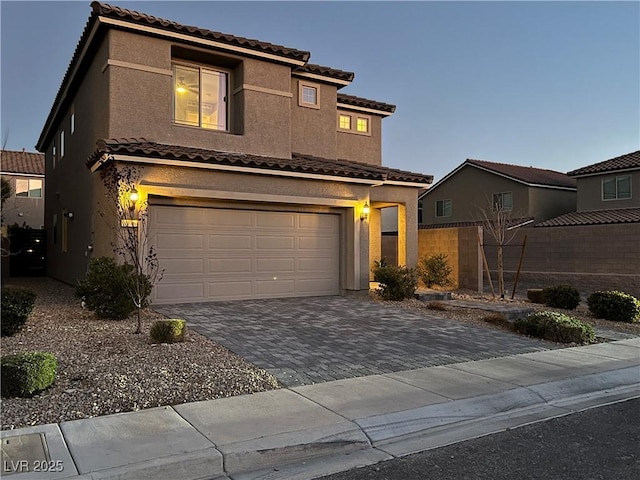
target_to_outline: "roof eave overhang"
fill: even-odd
[[[639,171],[640,167],[631,167],[629,168],[620,169],[614,170],[610,170],[573,175],[567,175],[573,178],[581,178],[595,176],[610,175],[620,173],[630,172],[635,171]]]
[[[292,76],[296,77],[300,77],[334,85],[338,86],[340,88],[350,85],[351,81],[339,79],[331,76],[317,74],[305,72],[296,72],[292,72]]]
[[[395,112],[390,112],[366,107],[354,106],[349,104],[338,102],[336,106],[340,109],[349,110],[360,112],[364,112],[382,116],[386,117],[391,115]]]
[[[109,154],[105,153],[93,163],[89,165],[91,172],[95,172],[110,162],[118,162],[144,164],[162,166],[174,166],[188,168],[193,168],[251,174],[326,181],[360,184],[375,186],[389,185],[420,188],[427,188],[427,184],[416,182],[394,180],[376,179],[370,179],[333,175],[268,169],[198,162],[185,160],[117,154]]]

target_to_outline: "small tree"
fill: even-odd
[[[519,225],[512,220],[512,210],[506,210],[500,202],[494,203],[490,200],[488,200],[489,208],[478,207],[480,213],[480,217],[484,228],[495,241],[497,248],[497,264],[499,289],[501,298],[504,298],[505,287],[504,276],[503,247],[510,243],[515,238]]]
[[[448,264],[448,256],[445,254],[439,254],[428,257],[421,258],[418,268],[420,278],[427,287],[430,288],[434,285],[445,287],[452,283],[450,276],[453,271],[452,267]]]
[[[112,161],[108,166],[101,171],[101,178],[106,190],[105,195],[107,202],[106,208],[100,210],[100,215],[108,222],[112,222],[115,217],[116,224],[109,223],[114,230],[115,239],[112,244],[113,250],[124,263],[131,265],[133,274],[129,282],[123,282],[123,286],[136,307],[137,315],[137,326],[136,333],[142,333],[141,310],[147,306],[150,290],[161,281],[164,271],[160,265],[154,246],[149,243],[148,201],[139,201],[136,185],[139,183],[140,169],[134,166],[118,166]]]

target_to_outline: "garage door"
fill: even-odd
[[[192,302],[213,300],[335,295],[339,293],[339,215],[303,213],[164,206],[150,206],[150,243],[156,247],[161,266],[165,271],[163,279],[151,295],[154,303]]]

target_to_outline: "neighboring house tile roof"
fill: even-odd
[[[100,159],[103,154],[114,154],[133,155],[143,157],[204,163],[288,172],[295,172],[379,181],[395,181],[429,185],[433,180],[432,176],[379,166],[339,159],[335,160],[320,158],[302,154],[293,153],[291,159],[268,157],[246,154],[217,151],[190,147],[163,144],[152,142],[142,138],[133,139],[111,139],[99,141],[97,150],[89,159],[87,163],[91,167]]]
[[[467,221],[431,224],[420,224],[418,229],[430,229],[449,228],[464,227],[483,226],[485,222],[481,220],[475,221]],[[532,223],[534,221],[534,217],[520,217],[518,218],[509,219],[508,222],[509,227],[513,227],[522,226]]]
[[[636,169],[640,168],[640,150],[617,157],[590,165],[568,172],[567,175],[574,177],[593,174],[613,172],[621,170]]]
[[[394,105],[355,96],[338,93],[337,96],[337,100],[338,104],[348,105],[358,107],[368,108],[381,111],[386,112],[390,114],[395,112],[396,106]]]
[[[508,164],[471,159],[467,159],[465,163],[477,166],[531,185],[540,185],[575,188],[576,186],[576,181],[563,173],[551,170]]]
[[[306,65],[296,68],[293,73],[295,74],[296,72],[309,73],[319,75],[326,76],[340,80],[351,82],[355,78],[355,73],[341,70],[319,65],[307,63]]]
[[[640,222],[640,208],[631,208],[627,209],[603,210],[598,211],[578,212],[572,212],[547,220],[536,225],[536,227],[553,227],[568,226],[591,225],[615,224],[624,223],[636,223]]]
[[[3,173],[11,173],[22,174],[41,175],[45,175],[45,157],[43,154],[31,152],[2,150],[0,153],[0,168]]]

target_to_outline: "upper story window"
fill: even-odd
[[[56,165],[57,155],[57,151],[56,147],[55,138],[52,145],[52,166],[55,170]]]
[[[73,135],[75,131],[75,113],[73,105],[71,108],[70,119],[70,134]]]
[[[445,200],[436,200],[436,217],[450,217],[452,213],[452,202],[449,198]]]
[[[61,130],[60,133],[60,143],[59,141],[60,158],[61,160],[64,156],[65,152],[65,145],[64,130]]]
[[[319,109],[320,108],[319,99],[320,93],[318,87],[314,85],[300,81],[299,84],[299,102],[298,102],[300,106]]]
[[[369,131],[369,118],[363,117],[358,117],[356,121],[356,128],[357,132],[364,133],[368,133]]]
[[[603,179],[602,182],[602,200],[611,200],[630,199],[632,196],[632,184],[631,175],[622,175],[611,178]]]
[[[216,130],[227,130],[227,95],[228,73],[204,67],[178,64],[173,64],[174,123]]]
[[[351,130],[351,115],[341,114],[339,116],[339,128],[343,130]]]
[[[422,224],[423,222],[423,207],[422,202],[419,202],[418,205],[417,215],[418,217],[418,224]]]
[[[17,179],[16,181],[15,196],[18,197],[42,198],[42,179]]]
[[[499,211],[511,211],[513,208],[513,196],[512,192],[504,192],[500,193],[493,193],[492,203],[493,209]]]

